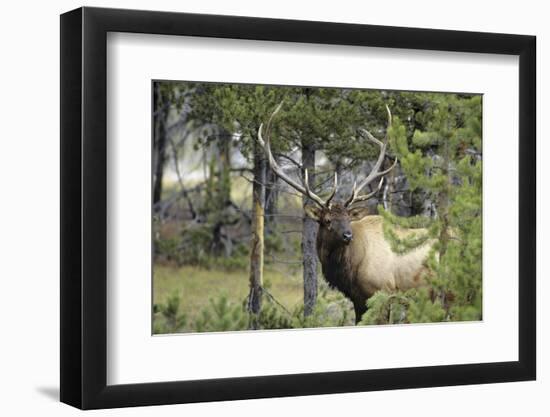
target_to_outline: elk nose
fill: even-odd
[[[348,242],[351,241],[353,234],[352,236],[352,232],[345,232],[343,235],[343,237],[344,241]]]

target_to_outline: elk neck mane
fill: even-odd
[[[356,274],[354,270],[355,267],[352,261],[352,252],[351,248],[353,242],[348,245],[342,243],[331,237],[329,231],[328,233],[320,226],[317,238],[317,250],[320,260],[324,277],[330,286],[337,289],[349,298],[354,299],[354,286],[352,280]]]

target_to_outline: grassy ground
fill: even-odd
[[[154,304],[165,303],[170,295],[178,294],[180,298],[180,312],[185,314],[189,322],[193,322],[203,308],[208,307],[210,298],[216,298],[224,293],[230,302],[241,304],[246,298],[248,294],[248,271],[230,271],[211,269],[207,269],[190,266],[177,267],[171,266],[155,265],[153,285],[153,300]],[[297,304],[302,301],[303,293],[302,280],[299,272],[295,274],[276,271],[267,267],[264,273],[264,280],[270,293],[283,305],[290,310]]]

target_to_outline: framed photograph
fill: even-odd
[[[536,254],[535,37],[530,36],[226,16],[93,8],[82,8],[61,15],[61,401],[82,409],[103,408],[533,380],[536,376]]]

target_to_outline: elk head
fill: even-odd
[[[297,191],[312,200],[314,204],[304,206],[305,214],[319,223],[320,231],[328,240],[342,244],[349,244],[353,238],[351,222],[359,220],[367,215],[367,209],[363,207],[352,207],[356,203],[365,201],[372,197],[381,189],[383,182],[383,176],[390,172],[396,165],[397,158],[388,169],[380,171],[385,158],[388,139],[387,133],[384,141],[380,141],[365,129],[359,129],[360,134],[380,148],[379,155],[371,171],[363,181],[358,184],[355,180],[350,198],[342,202],[332,202],[338,188],[338,177],[335,171],[332,191],[326,199],[322,199],[311,190],[309,185],[308,170],[304,170],[302,185],[289,177],[281,168],[273,156],[270,146],[270,129],[272,121],[283,105],[282,101],[272,114],[268,121],[265,141],[262,134],[263,124],[260,125],[258,132],[258,142],[265,152],[270,167],[277,176]],[[377,179],[380,179],[375,189],[366,194],[360,194],[362,189]],[[388,106],[386,106],[388,118],[388,130],[391,125],[392,117]]]

